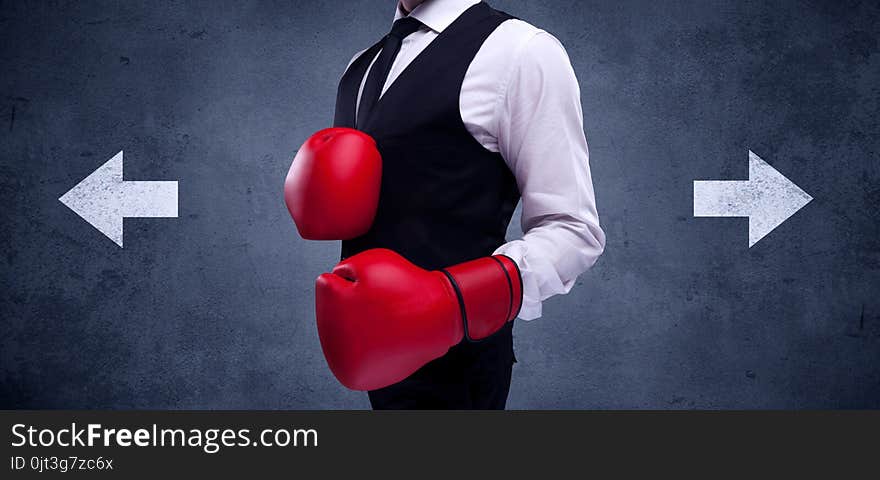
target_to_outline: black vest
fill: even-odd
[[[376,140],[383,162],[380,198],[376,218],[370,230],[363,236],[342,243],[343,258],[370,248],[390,248],[420,267],[433,270],[492,254],[494,250],[505,242],[505,233],[519,197],[515,179],[500,154],[485,149],[467,130],[460,115],[459,100],[461,86],[468,67],[485,40],[500,24],[513,17],[480,3],[466,10],[416,57],[382,95],[365,124],[357,126]],[[381,48],[381,41],[361,54],[351,65],[339,84],[334,125],[354,128],[358,90],[369,64]]]

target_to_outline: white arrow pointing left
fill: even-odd
[[[178,181],[123,181],[123,151],[121,151],[58,199],[60,201],[121,247],[123,247],[123,217],[155,217],[178,218]]]

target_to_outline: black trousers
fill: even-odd
[[[513,350],[512,327],[514,322],[510,322],[487,339],[477,342],[464,341],[451,348],[446,355],[427,364],[406,379],[393,385],[369,392],[369,398],[373,409],[504,409],[510,387],[512,368],[515,359]]]

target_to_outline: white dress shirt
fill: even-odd
[[[487,38],[468,68],[461,87],[459,109],[467,130],[488,150],[500,153],[515,177],[521,194],[523,237],[500,246],[494,253],[507,255],[519,265],[523,282],[523,301],[519,318],[530,320],[541,316],[541,302],[551,296],[569,292],[577,277],[593,265],[604,249],[605,237],[599,224],[584,132],[579,86],[565,49],[555,37],[523,21],[512,19],[504,22]],[[447,27],[478,0],[427,0],[408,14],[424,24],[419,30],[404,39],[382,90],[382,95],[407,66]],[[406,15],[398,4],[394,20]],[[369,73],[368,69],[360,85],[361,92]]]

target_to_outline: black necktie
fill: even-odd
[[[381,52],[371,67],[361,95],[357,117],[357,128],[363,128],[370,114],[378,101],[380,94],[394,60],[400,48],[403,39],[418,29],[423,24],[414,18],[406,17],[395,21],[390,32],[385,36]]]

